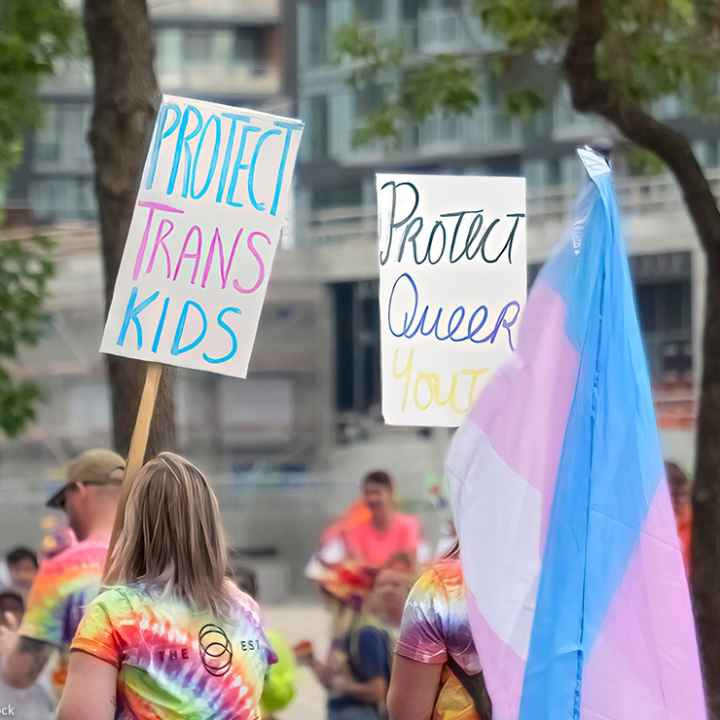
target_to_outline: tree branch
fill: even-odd
[[[710,185],[693,153],[689,140],[669,126],[655,119],[637,103],[625,97],[607,80],[602,78],[598,69],[596,54],[607,29],[605,0],[577,0],[577,20],[563,63],[574,106],[580,112],[598,114],[612,123],[632,142],[654,153],[666,163],[680,185],[687,207],[703,248],[713,256],[720,255],[720,212]]]

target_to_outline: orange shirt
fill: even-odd
[[[407,553],[415,558],[420,540],[420,528],[418,519],[412,516],[394,513],[388,528],[382,531],[377,529],[370,520],[365,521],[345,530],[344,535],[345,543],[349,552],[355,560],[365,565],[376,568],[382,567],[390,558],[399,553]]]
[[[676,515],[678,534],[680,539],[683,558],[687,575],[690,576],[691,566],[692,530],[692,509],[689,503]]]

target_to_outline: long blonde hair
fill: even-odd
[[[118,538],[105,579],[105,585],[141,583],[160,592],[161,596],[170,596],[185,600],[194,610],[209,611],[222,617],[230,610],[230,583],[226,579],[227,551],[217,498],[202,472],[185,458],[171,452],[163,452],[143,466],[132,485],[127,501],[123,528]]]

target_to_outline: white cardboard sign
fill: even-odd
[[[290,201],[291,181],[303,128],[300,121],[249,110],[165,95],[155,125],[101,345],[101,352],[245,378],[270,274]]]
[[[377,178],[382,358],[382,405],[385,422],[392,425],[458,427],[489,376],[516,347],[520,316],[526,297],[527,274],[526,263],[525,179],[521,178],[379,174]]]

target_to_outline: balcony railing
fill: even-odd
[[[484,29],[480,19],[477,15],[470,13],[460,13],[456,11],[429,10],[421,11],[418,18],[417,33],[417,50],[422,53],[469,52],[486,52],[498,49],[500,45],[499,41]]]
[[[281,86],[280,70],[276,65],[241,63],[236,64],[218,63],[199,63],[195,65],[187,64],[178,67],[172,71],[161,71],[159,78],[163,90],[171,91],[198,91],[204,94],[239,95],[269,95],[279,93]]]
[[[150,0],[148,4],[152,15],[154,19],[176,19],[195,18],[212,19],[223,18],[244,19],[248,21],[279,21],[281,14],[281,0],[244,0],[240,2],[236,0],[214,0],[210,2],[206,0]]]
[[[377,213],[374,205],[319,210],[311,213],[304,227],[298,228],[299,244],[321,244],[351,242],[362,242],[375,243],[377,239]],[[644,178],[619,178],[616,183],[617,195],[623,211],[626,215],[641,215],[656,212],[665,213],[682,210],[684,206],[682,195],[674,179],[669,174]],[[527,212],[529,217],[537,221],[561,221],[570,210],[576,198],[578,189],[577,185],[566,185],[530,192],[527,197]],[[716,197],[720,200],[720,169],[713,169],[707,174]]]

